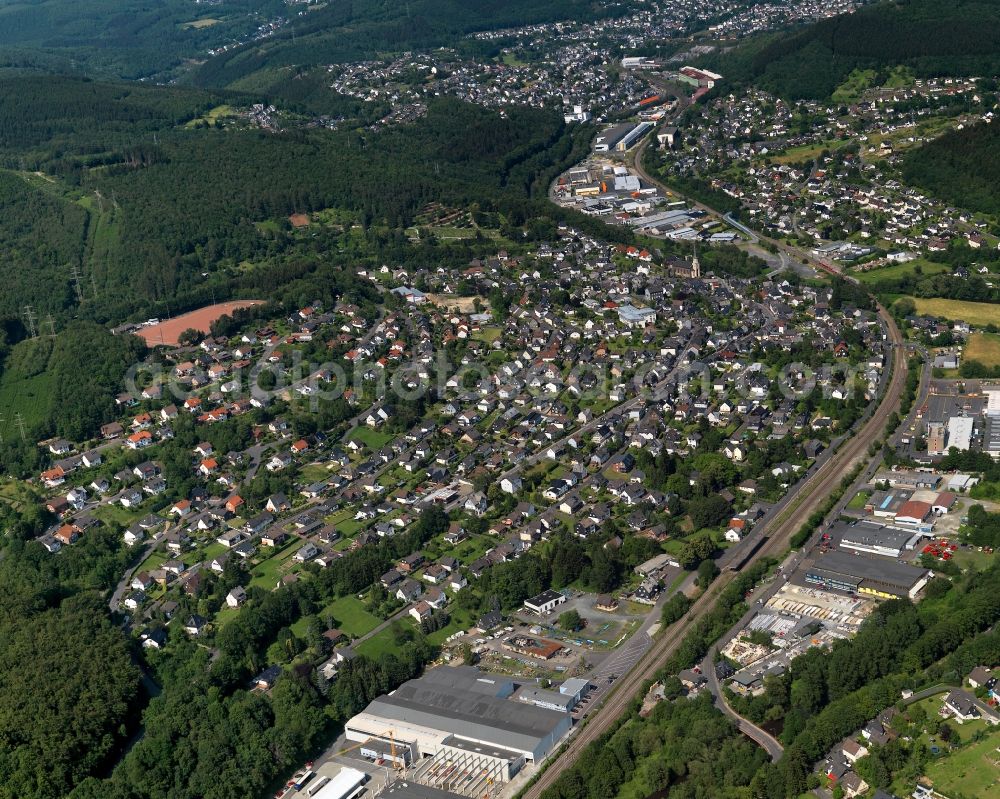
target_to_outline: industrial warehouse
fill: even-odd
[[[883,598],[907,597],[913,600],[932,575],[929,570],[886,559],[873,559],[838,551],[832,551],[819,557],[815,563],[804,570],[806,583],[824,588]]]
[[[594,148],[596,152],[608,152],[612,151],[625,152],[637,143],[644,135],[655,126],[650,122],[641,122],[637,124],[628,123],[617,125],[607,129],[596,139]]]
[[[865,521],[849,523],[839,521],[829,527],[828,534],[834,541],[839,541],[839,549],[848,550],[898,559],[907,551],[912,551],[923,538],[922,534],[890,527],[877,523]]]
[[[564,696],[554,691],[540,691],[533,685],[522,688],[508,677],[486,673],[470,666],[441,667],[428,670],[422,677],[406,682],[392,693],[373,700],[366,709],[348,721],[344,731],[347,740],[364,743],[364,748],[384,758],[387,750],[398,765],[409,768],[408,779],[464,795],[482,794],[480,781],[497,784],[509,781],[526,762],[538,763],[551,752],[572,727],[571,710],[579,695]]]

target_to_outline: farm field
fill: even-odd
[[[193,128],[203,123],[211,125],[220,120],[227,118],[235,117],[237,113],[230,105],[222,104],[211,109],[202,117],[188,121],[184,126],[186,128]]]
[[[186,29],[195,29],[197,30],[207,28],[219,24],[221,20],[214,18],[201,18],[203,19],[194,20],[183,24],[182,27]]]
[[[831,97],[833,103],[856,103],[863,92],[871,86],[877,75],[876,71],[872,69],[863,70],[855,69],[840,86],[835,89]]]
[[[209,332],[210,326],[215,320],[236,310],[262,304],[262,300],[242,300],[214,304],[141,329],[137,334],[150,346],[177,346],[180,334],[190,328],[205,333]]]
[[[974,333],[969,339],[963,352],[963,359],[968,360],[974,360],[988,367],[1000,366],[1000,335],[988,333]]]
[[[958,300],[913,298],[917,313],[931,315],[951,320],[965,321],[972,325],[983,326],[990,324],[1000,324],[1000,304],[984,303]]]

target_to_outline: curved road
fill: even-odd
[[[736,723],[740,732],[751,739],[767,752],[772,761],[777,761],[783,753],[783,747],[777,739],[766,731],[741,716],[730,707],[718,679],[714,666],[714,656],[717,649],[713,646],[704,660],[702,666],[702,672],[708,683],[708,689],[713,696],[715,706]],[[740,627],[748,620],[745,616],[740,623]]]

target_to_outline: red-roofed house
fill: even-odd
[[[207,458],[202,460],[199,466],[199,472],[204,475],[207,476],[212,474],[218,470],[218,464],[215,458]]]
[[[126,440],[126,445],[131,449],[138,450],[150,446],[153,442],[152,434],[147,430],[141,430],[129,436]]]

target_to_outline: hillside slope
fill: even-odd
[[[197,82],[220,87],[267,66],[327,63],[424,46],[449,45],[468,32],[566,19],[581,20],[608,13],[596,0],[410,0],[404,3],[381,0],[344,0],[311,6],[289,5],[283,0],[227,0],[221,3],[197,3],[187,0],[0,0],[0,66],[86,74],[94,77],[135,79],[153,76],[162,81],[187,73],[191,65],[204,61]],[[213,59],[208,53],[223,48],[233,48]]]
[[[994,75],[1000,73],[1000,0],[959,0],[943,3],[932,0],[904,0],[900,2],[883,3],[816,23],[805,28],[753,40],[712,62],[731,80],[753,84],[789,99],[827,99],[854,69],[873,69],[882,73],[897,65],[905,65],[917,76],[950,75]]]
[[[186,59],[202,56],[209,50],[251,34],[262,22],[288,13],[284,0],[228,0],[223,4],[196,4],[190,0],[44,0],[0,0],[0,64],[37,67],[132,79],[163,72],[179,65]]]
[[[905,180],[956,206],[1000,216],[1000,193],[997,189],[1000,184],[1000,123],[977,125],[951,132],[909,153],[903,163],[903,175]]]
[[[612,11],[593,0],[412,0],[402,4],[391,0],[339,0],[296,21],[267,41],[234,49],[209,60],[194,73],[194,81],[200,85],[218,87],[229,86],[256,73],[291,66],[326,64],[376,57],[380,54],[438,46],[453,46],[467,33],[562,20],[582,21],[608,15]],[[629,4],[621,3],[616,14]]]
[[[221,99],[200,91],[103,83],[65,78],[0,75],[0,243],[7,256],[0,265],[0,279],[5,287],[0,304],[0,318],[15,316],[30,302],[41,316],[82,313],[98,321],[116,323],[142,308],[157,316],[168,301],[175,312],[227,295],[247,265],[279,257],[296,243],[280,226],[290,213],[337,209],[366,226],[405,229],[430,201],[463,208],[475,202],[494,211],[544,193],[556,167],[581,156],[588,131],[567,127],[556,113],[518,108],[504,114],[446,99],[434,101],[424,119],[373,133],[299,129],[278,133],[237,126],[219,129],[185,125]],[[78,305],[71,277],[73,267],[80,267],[85,305]]]

